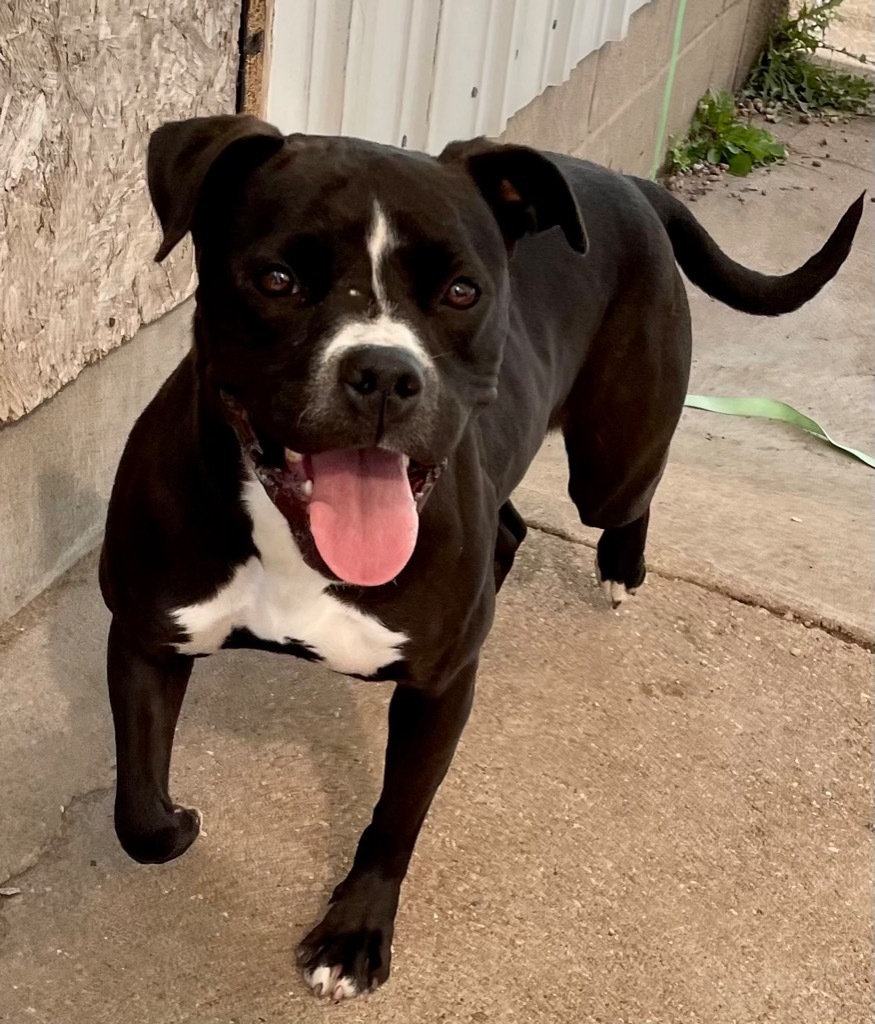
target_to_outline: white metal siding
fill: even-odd
[[[624,37],[631,14],[650,0],[275,0],[267,118],[288,133],[344,134],[436,153],[450,140],[501,133],[509,118],[549,86],[565,81],[575,65],[606,42]]]

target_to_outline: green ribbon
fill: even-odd
[[[672,92],[680,50],[687,0],[679,0],[675,23],[672,50],[664,93],[660,118],[659,130],[650,175],[651,180],[655,179],[664,158],[664,151]]]
[[[835,441],[816,421],[783,402],[763,397],[714,397],[688,394],[685,403],[686,407],[729,415],[769,419],[785,422],[798,427],[829,444],[833,447],[859,460],[869,467],[875,469],[875,459],[870,455]]]

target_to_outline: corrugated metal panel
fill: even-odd
[[[508,69],[508,85],[503,120],[525,105],[542,91],[544,55],[552,16],[552,0],[521,0],[517,4],[514,36]],[[493,127],[488,134],[497,134]]]
[[[317,0],[278,0],[275,4],[268,90],[267,117],[288,133],[308,130],[309,118],[310,82],[312,67],[312,47],[317,5]]]
[[[403,87],[399,120],[394,143],[414,149],[423,150],[427,148],[429,110],[433,93],[433,75],[441,9],[441,4],[432,0],[413,0],[410,22],[409,47],[403,77]]]
[[[331,4],[316,1],[311,35],[310,64],[306,123],[310,132],[324,134],[338,134],[342,132],[345,103],[344,87],[349,49],[349,32],[353,0],[332,0]]]
[[[550,86],[560,84],[589,52],[625,35],[631,14],[650,0],[476,0],[294,0],[275,0],[273,48],[268,96],[268,118],[287,132],[340,133],[436,152],[453,139],[501,133],[510,116]]]
[[[343,134],[369,137],[381,141],[399,143],[397,134],[405,74],[409,55],[412,60],[418,60],[420,55],[410,54],[410,26],[413,4],[407,0],[356,0],[352,6],[342,128]]]
[[[428,117],[427,150],[434,151],[448,140],[446,129],[457,138],[477,135],[478,112],[483,101],[481,90],[487,91],[494,81],[484,82],[493,3],[470,4],[470,0],[444,0],[440,17],[433,77],[431,104]]]
[[[565,80],[571,68],[582,58],[569,49],[575,10],[584,5],[574,0],[554,0],[547,45],[547,51],[544,68],[544,79],[550,83]]]

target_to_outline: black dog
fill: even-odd
[[[394,680],[383,790],[345,880],[336,889],[324,920],[303,940],[299,955],[308,985],[319,995],[348,998],[386,981],[399,892],[420,827],[448,766],[471,707],[479,650],[491,626],[496,596],[527,530],[509,500],[549,430],[562,430],[568,455],[570,495],[584,523],[603,529],[596,560],[602,584],[614,604],[642,584],[649,508],[684,401],[691,356],[687,298],[674,261],[706,293],[746,313],[774,315],[795,309],[815,295],[845,261],[861,214],[862,197],[851,206],[822,250],[794,274],[770,278],[742,268],[725,256],[682,204],[653,183],[616,174],[580,160],[479,141],[450,144],[438,159],[351,139],[289,136],[250,116],[221,116],[168,124],[153,134],[148,157],[149,189],[164,232],[159,261],[191,230],[199,273],[193,347],[137,422],[129,438],[112,494],[101,566],[101,587],[113,617],[108,646],[108,676],[117,747],[116,831],[125,850],[140,862],[164,862],[181,855],[199,834],[199,815],[172,802],[168,782],[172,738],[195,657],[238,645],[292,653],[356,677]]]

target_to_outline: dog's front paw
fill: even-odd
[[[299,946],[297,956],[306,983],[317,997],[327,997],[335,1002],[353,998],[374,989],[386,981],[390,973],[391,947],[394,924],[394,907],[364,906],[358,901],[341,899],[331,905],[324,919],[306,937]]]

